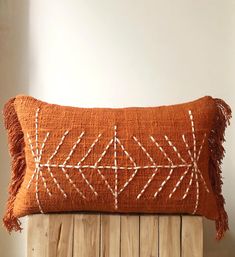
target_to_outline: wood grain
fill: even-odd
[[[99,257],[100,239],[100,215],[98,214],[78,214],[80,215],[75,215],[74,222],[74,240],[73,257]]]
[[[49,215],[42,215],[38,214],[29,216],[28,223],[28,249],[27,249],[29,257],[37,257],[41,256],[50,257],[64,257],[62,256],[72,257],[73,232],[73,215],[66,215],[68,214],[62,215],[55,214]]]
[[[202,217],[188,216],[182,216],[182,257],[202,257],[203,255],[203,226]]]
[[[49,215],[45,215],[38,214],[34,215],[30,215],[28,218],[28,223],[27,244],[27,256],[30,257],[38,257],[42,256],[44,257],[48,257],[49,238]]]
[[[52,214],[44,215],[38,214],[28,216],[28,244],[27,251],[28,257],[120,257],[203,257],[203,226],[201,217],[191,216],[164,215],[125,215],[103,214]]]
[[[156,215],[142,215],[144,216],[140,216],[140,257],[158,257],[158,216]]]
[[[179,216],[159,216],[159,257],[180,257],[181,253],[181,217]]]
[[[139,216],[135,215],[125,215],[121,216],[121,257],[139,257]]]
[[[101,215],[101,247],[100,252],[101,250],[100,256],[103,257],[119,257],[120,255],[120,226],[120,222],[121,220],[120,215]]]

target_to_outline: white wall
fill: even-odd
[[[0,0],[0,109],[2,113],[3,104],[11,97],[17,94],[28,91],[28,48],[27,44],[28,32],[28,8],[29,4],[27,0],[16,1],[12,0]],[[22,233],[13,233],[10,235],[1,224],[0,226],[0,257],[26,257],[26,221],[25,217],[22,221],[25,228]],[[0,157],[0,223],[4,212],[7,199],[7,189],[10,178],[10,160],[8,152],[7,140],[6,133],[3,126],[2,114],[0,118],[0,146],[1,148]]]
[[[174,1],[166,0],[162,1],[152,0],[145,1],[135,0],[121,0],[117,1],[103,0],[98,1],[84,0],[55,0],[31,1],[30,16],[31,53],[30,80],[31,85],[30,93],[47,101],[63,104],[81,106],[137,106],[170,104],[193,99],[207,94],[225,99],[235,109],[235,78],[234,74],[235,66],[235,1],[225,0]],[[230,257],[235,253],[235,204],[233,191],[235,179],[235,161],[233,157],[235,146],[235,136],[232,132],[233,124],[227,131],[228,142],[226,143],[227,153],[224,163],[224,192],[227,202],[226,207],[229,213],[231,230],[223,241],[218,244],[214,239],[214,222],[205,222],[205,256]]]
[[[34,96],[47,101],[63,104],[81,106],[143,106],[169,104],[188,101],[207,94],[225,99],[235,111],[235,74],[235,0],[200,0],[196,1],[188,0],[150,0],[146,1],[134,0],[121,0],[117,1],[101,0],[97,1],[85,0],[31,0],[30,5],[30,55],[29,76],[30,84],[29,93]],[[235,204],[233,191],[235,175],[234,171],[235,161],[233,157],[235,146],[235,136],[232,132],[234,126],[233,121],[231,126],[227,131],[227,139],[226,146],[227,152],[223,167],[224,175],[224,194],[227,202],[226,206],[230,219],[230,231],[222,242],[218,243],[214,241],[214,222],[205,221],[205,257],[219,256],[232,257],[235,251]]]

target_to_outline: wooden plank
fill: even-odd
[[[101,237],[100,256],[103,257],[120,257],[120,215],[101,215]]]
[[[28,254],[28,257],[56,257],[61,257],[65,256],[72,257],[73,223],[73,215],[58,215],[60,214],[43,215],[37,214],[39,215],[33,215],[29,216],[28,221],[28,238],[27,242],[29,246],[27,250]]]
[[[74,220],[74,240],[73,257],[99,257],[100,237],[100,215],[98,214],[78,214],[80,215],[75,215]]]
[[[49,256],[52,257],[56,256],[57,257],[72,257],[73,251],[72,246],[73,248],[73,226],[74,228],[73,219],[73,215],[66,214],[62,215],[58,214],[49,215]]]
[[[139,257],[139,216],[135,215],[125,215],[121,216],[121,257]]]
[[[180,238],[181,240],[181,220],[180,216],[159,216],[159,257],[169,257],[173,256],[176,257],[180,257],[181,253]]]
[[[48,247],[49,239],[48,241],[49,223],[49,217],[50,216],[46,215],[36,214],[38,215],[30,215],[28,218],[28,223],[27,244],[27,256],[30,257],[42,257],[40,256],[47,257],[48,255]]]
[[[28,216],[28,228],[27,251],[28,257],[60,257],[64,256],[69,257],[173,257],[203,257],[203,226],[201,217],[191,216],[182,216],[182,222],[180,216],[132,215],[121,215],[79,214],[52,214],[44,215],[38,214]]]
[[[158,257],[158,216],[156,215],[144,215],[140,216],[140,257]]]
[[[188,216],[182,216],[182,257],[202,257],[203,255],[203,226],[202,217]]]

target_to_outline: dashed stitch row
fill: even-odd
[[[172,196],[176,191],[179,187],[184,178],[188,173],[189,171],[189,167],[187,167],[187,168],[178,181],[172,191],[169,195],[169,198],[173,197]]]
[[[158,166],[154,171],[153,173],[144,186],[140,192],[137,196],[137,199],[139,199],[143,194],[154,178],[157,173],[158,169]],[[137,143],[141,149],[142,149],[149,159],[154,166],[157,166],[155,162],[146,149],[134,135],[133,137],[134,139]]]
[[[82,177],[93,193],[97,196],[98,196],[98,194],[94,188],[87,179],[82,170],[83,169],[78,169]]]
[[[151,176],[148,180],[146,184],[144,186],[140,192],[137,196],[136,198],[139,199],[143,194],[154,178],[157,173],[158,169],[159,168],[156,168]]]
[[[37,108],[36,112],[35,121],[35,129],[36,133],[35,137],[36,145],[36,156],[37,158],[39,153],[38,150],[38,117],[40,109],[41,108]]]
[[[200,177],[203,182],[205,188],[208,193],[209,191],[209,190],[206,184],[205,179],[204,179],[200,170],[197,165],[197,159],[201,158],[200,157],[199,152],[197,157],[196,155],[196,160],[194,160],[190,150],[189,151],[189,146],[184,134],[183,133],[182,137],[188,152],[189,156],[191,160],[194,164],[194,171],[199,173]],[[203,145],[205,140],[205,135],[203,139],[203,140],[201,145],[202,145]],[[201,155],[201,152],[199,149],[200,153]],[[200,147],[201,150],[201,146]]]
[[[171,177],[172,173],[173,173],[173,169],[171,169],[168,175],[164,181],[163,181],[158,189],[154,195],[155,199],[156,198],[163,188],[164,186]]]
[[[188,185],[186,189],[184,194],[183,195],[182,199],[185,199],[187,196],[191,187],[193,181],[194,173],[195,172],[191,172],[190,180]]]
[[[37,167],[40,177],[42,178],[43,184],[46,190],[46,191],[50,197],[52,195],[48,187],[47,188],[47,184],[42,172],[39,166],[38,165],[40,162],[42,157],[43,151],[44,148],[50,133],[48,131],[45,137],[41,146],[41,148],[39,152],[39,156],[37,158],[37,165],[38,169]]]
[[[153,173],[141,191],[137,196],[138,200],[154,178],[159,168],[169,168],[170,170],[168,175],[154,195],[155,198],[170,178],[175,168],[183,167],[187,168],[178,181],[169,196],[170,199],[184,178],[188,174],[190,167],[192,170],[190,180],[187,188],[183,197],[184,198],[187,196],[193,180],[194,175],[195,173],[196,187],[196,200],[194,214],[197,210],[199,202],[199,184],[198,175],[199,175],[204,184],[205,188],[209,191],[201,172],[197,166],[197,162],[199,159],[206,136],[206,133],[200,146],[198,153],[197,152],[195,129],[194,119],[191,110],[188,111],[191,125],[193,140],[193,157],[184,136],[182,136],[192,163],[186,163],[186,162],[172,142],[166,135],[164,136],[166,140],[176,153],[178,157],[182,162],[182,164],[174,164],[165,151],[151,135],[150,138],[153,142],[163,154],[168,161],[170,165],[157,165],[146,149],[134,135],[133,138],[144,152],[153,165],[136,166],[137,165],[131,156],[127,151],[117,136],[117,125],[114,126],[114,137],[109,142],[100,156],[95,165],[80,165],[86,159],[101,136],[100,133],[81,160],[75,165],[71,165],[67,164],[71,158],[77,146],[81,140],[84,133],[83,131],[73,146],[69,154],[63,164],[57,164],[51,163],[52,160],[57,153],[60,147],[63,143],[69,131],[65,131],[60,142],[46,164],[41,163],[42,152],[49,134],[48,132],[39,150],[38,133],[38,119],[40,108],[36,109],[35,121],[35,128],[36,132],[35,136],[36,154],[34,153],[33,144],[28,134],[27,133],[30,148],[36,165],[35,169],[28,185],[30,185],[36,174],[36,198],[40,211],[43,212],[39,199],[38,184],[39,176],[41,177],[45,188],[50,196],[50,191],[47,186],[46,181],[40,168],[41,167],[47,167],[47,169],[54,182],[66,199],[67,195],[61,187],[51,171],[51,168],[56,167],[61,168],[65,176],[69,182],[83,198],[85,197],[82,193],[76,186],[72,179],[70,177],[66,169],[71,168],[78,169],[82,177],[93,192],[98,195],[93,187],[83,173],[82,168],[91,168],[96,169],[110,191],[115,198],[115,208],[118,208],[118,196],[128,185],[132,181],[139,169],[154,169]],[[118,190],[118,169],[134,170],[130,178],[125,183],[122,189]],[[133,167],[127,166],[129,167],[118,166],[117,159],[117,144],[119,144],[122,150],[132,163]],[[114,148],[114,166],[110,165],[98,165],[113,142]],[[102,173],[100,169],[114,169],[115,179],[115,189],[113,190],[105,177]]]
[[[165,136],[164,136],[169,145],[171,146],[177,155],[180,160],[184,163],[186,163],[186,161],[184,160],[176,147],[168,137],[166,134]]]
[[[37,161],[34,151],[31,138],[30,137],[28,133],[27,132],[27,137],[29,146],[33,157],[35,164]],[[32,182],[35,176],[37,168],[36,170],[36,167],[27,185],[27,189],[29,189]]]
[[[46,191],[51,198],[52,194],[49,189],[47,185],[46,181],[43,175],[41,170],[39,170],[39,173],[42,179],[44,187],[45,187]]]
[[[144,152],[154,166],[157,166],[153,159],[150,155],[146,149],[134,135],[133,138],[137,143],[139,146]]]
[[[36,199],[39,209],[40,213],[44,214],[42,213],[44,213],[39,199],[39,195],[38,184],[38,179],[39,173],[38,175],[39,171],[37,169],[36,174],[36,183],[35,187],[36,187],[35,193]]]
[[[120,194],[129,184],[134,178],[138,172],[138,169],[135,169],[131,176],[129,178],[125,183],[121,189],[119,190],[118,194]],[[135,167],[137,166],[135,162],[131,156],[127,151],[121,142],[117,137],[116,139],[121,148],[125,154],[127,156],[134,166]]]
[[[206,137],[206,133],[204,133],[202,142],[199,149],[198,154],[196,159],[197,161],[198,162],[201,155],[201,153],[203,146],[205,142]]]
[[[96,161],[95,165],[92,166],[97,166],[105,155],[107,151],[113,142],[113,137],[106,146],[104,150],[97,161]],[[88,165],[90,167],[93,165]]]
[[[197,172],[195,172],[196,184],[196,202],[195,207],[193,213],[194,214],[197,212],[199,203],[199,187],[198,176]]]
[[[118,167],[117,158],[117,139],[116,141],[117,135],[117,127],[115,124],[114,129],[114,141],[113,139],[114,145],[114,166],[117,168],[113,171],[115,171],[115,192],[114,190],[115,194],[115,209],[119,208],[118,207],[118,172],[117,165]]]
[[[102,179],[105,183],[108,188],[114,197],[115,197],[115,194],[113,190],[105,177],[102,173],[98,167],[97,171],[99,175],[100,175]]]
[[[79,166],[88,156],[94,147],[95,145],[98,141],[102,134],[100,133],[98,136],[91,145],[86,153],[82,158],[77,164]]]
[[[69,161],[73,154],[77,146],[80,142],[85,132],[83,131],[79,136],[77,140],[74,144],[71,150],[68,155],[63,164],[66,165],[67,162]]]
[[[173,163],[171,159],[169,157],[164,150],[155,139],[153,136],[150,136],[150,138],[157,147],[163,154],[170,164],[173,165]]]
[[[87,198],[84,196],[84,195],[79,189],[71,178],[67,172],[65,168],[62,168],[63,173],[64,173],[66,178],[69,182],[80,195],[85,199]]]
[[[69,133],[68,129],[67,131],[64,132],[63,136],[62,136],[60,141],[52,155],[50,156],[48,162],[46,163],[49,163],[55,156],[59,150],[64,141],[66,137]]]
[[[95,169],[113,169],[115,170],[117,168],[121,170],[126,170],[145,169],[150,169],[163,168],[167,168],[169,169],[174,168],[172,169],[183,167],[190,167],[194,165],[190,163],[189,164],[185,164],[169,165],[155,165],[137,166],[132,166],[134,167],[128,166],[119,166],[101,165],[72,165],[54,164],[55,163],[49,164],[44,164],[42,163],[38,165],[42,167],[52,167],[57,168],[55,167],[63,168],[61,167],[72,169],[84,169],[88,168]]]
[[[50,167],[48,165],[47,169],[52,179],[61,193],[64,197],[65,198],[67,198],[67,195],[60,185],[56,178],[54,176],[52,172],[51,171]]]
[[[190,110],[188,111],[191,123],[192,134],[193,138],[193,154],[195,160],[196,158],[196,143],[195,128],[194,121],[192,113],[192,111]]]
[[[81,142],[82,138],[83,137],[85,132],[82,132],[79,136],[77,140],[74,144],[71,150],[68,155],[63,164],[64,165],[66,166],[67,163],[71,158],[75,150],[79,144]],[[98,194],[90,183],[87,179],[82,170],[80,169],[78,169],[82,177],[85,181],[86,183],[95,195],[99,195]],[[64,168],[64,166],[62,169],[65,174],[67,174],[67,176],[66,176],[70,183],[72,182],[72,184],[79,193],[81,194],[81,191],[76,187],[74,183],[69,176]],[[84,197],[83,193],[82,196]]]

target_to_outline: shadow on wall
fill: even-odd
[[[28,23],[29,1],[27,0],[20,1],[6,0],[0,0],[0,107],[2,115],[3,106],[7,100],[17,94],[26,93],[28,92],[28,27],[29,21]],[[9,167],[10,160],[7,148],[7,139],[5,130],[3,124],[3,118],[1,114],[0,121],[0,143],[1,147],[0,164],[0,187],[1,191],[0,193],[1,197],[0,204],[0,218],[2,223],[2,217],[5,211],[5,207],[7,198],[7,190],[10,177],[10,165]],[[4,257],[17,256],[21,257],[26,256],[26,249],[25,230],[21,233],[12,233],[10,236],[5,229],[0,225],[0,242],[1,256]]]
[[[204,231],[204,255],[202,256],[209,257],[232,257],[235,250],[235,239],[232,235],[231,232],[227,231],[224,238],[220,241],[216,242],[215,235],[215,222],[204,219],[203,227]],[[228,219],[232,221],[232,217],[228,217],[230,218]]]

